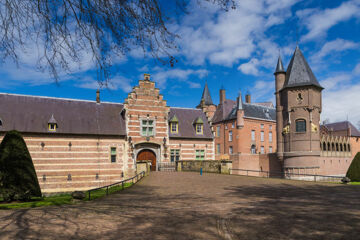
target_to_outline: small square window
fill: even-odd
[[[203,150],[196,150],[196,160],[204,160],[205,158],[205,151]]]

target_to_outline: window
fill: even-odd
[[[235,126],[235,122],[232,123],[232,128],[236,127]]]
[[[141,135],[144,136],[154,136],[154,120],[142,120],[141,123]]]
[[[170,129],[171,133],[178,133],[178,123],[176,122],[171,122],[170,125]]]
[[[216,150],[219,155],[220,153],[220,144],[217,144],[217,146]]]
[[[272,130],[272,125],[269,125],[269,130]]]
[[[49,123],[48,126],[49,131],[56,131],[56,124],[54,123]]]
[[[233,139],[233,135],[232,131],[229,131],[229,141],[231,142]]]
[[[273,151],[273,149],[271,145],[269,148],[269,153],[272,153]]]
[[[264,148],[264,146],[261,146],[261,154],[264,154],[265,153]]]
[[[296,120],[296,132],[306,132],[306,121],[303,119],[300,119]]]
[[[3,124],[3,123],[1,119],[0,120],[0,128]]]
[[[255,141],[255,130],[252,130],[251,133],[251,140],[254,141]]]
[[[196,134],[203,134],[203,124],[196,124]]]
[[[228,127],[227,124],[225,124],[225,128],[227,131]]]
[[[229,154],[233,154],[233,147],[231,145],[229,148]]]
[[[203,150],[196,150],[196,160],[204,160],[205,158],[205,151]]]
[[[170,156],[171,163],[172,162],[181,160],[180,159],[180,150],[178,149],[171,149]]]
[[[269,142],[272,142],[273,141],[272,132],[269,132]]]
[[[111,162],[116,162],[116,147],[111,147]]]
[[[216,136],[219,137],[220,137],[220,126],[217,126],[216,129]]]
[[[261,129],[264,129],[264,124],[261,124]]]
[[[264,142],[264,131],[261,131],[261,142]]]
[[[252,145],[251,148],[251,154],[256,154],[256,149],[255,145]]]

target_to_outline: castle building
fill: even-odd
[[[169,107],[148,74],[144,74],[144,80],[139,80],[139,85],[135,86],[123,103],[100,102],[100,92],[97,92],[96,101],[89,101],[18,95],[12,94],[0,94],[0,142],[6,132],[15,129],[22,133],[32,158],[41,188],[43,193],[64,192],[89,189],[117,182],[135,174],[137,161],[150,160],[152,170],[157,171],[162,163],[174,162],[178,160],[211,160],[215,158],[213,136],[207,117],[201,109],[196,109]]]

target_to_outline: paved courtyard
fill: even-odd
[[[89,202],[65,206],[57,206],[18,210],[0,210],[0,239],[227,239],[360,239],[360,186],[345,186],[337,184],[327,184],[249,177],[209,174],[200,175],[196,173],[173,173],[160,172],[153,173],[131,188],[108,197]]]

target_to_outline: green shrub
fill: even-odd
[[[19,132],[15,131],[8,131],[0,145],[0,193],[5,201],[22,200],[28,200],[32,197],[41,197],[41,191],[31,157],[24,140]]]
[[[355,156],[346,174],[346,177],[350,178],[351,182],[360,182],[360,152],[358,152]]]

